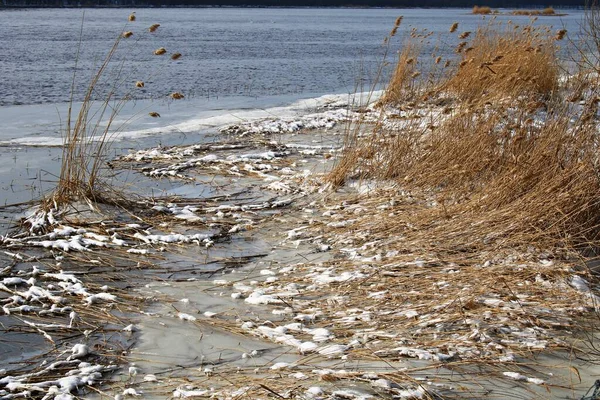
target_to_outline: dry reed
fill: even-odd
[[[459,44],[456,51],[464,53],[461,62],[462,66],[450,80],[445,88],[463,100],[472,101],[496,101],[508,98],[515,98],[524,94],[531,97],[551,97],[557,88],[559,69],[554,38],[542,33],[541,29],[530,26],[523,28],[488,25],[478,29],[469,47],[469,51],[462,51],[466,45],[466,41]]]
[[[445,204],[441,210],[425,209],[417,218],[422,221],[452,219],[462,231],[436,231],[434,236],[448,248],[466,242],[503,246],[538,243],[554,248],[588,248],[600,238],[600,180],[597,136],[594,127],[598,103],[593,95],[582,112],[561,106],[559,93],[559,64],[555,54],[555,38],[531,26],[501,30],[491,25],[478,30],[467,50],[461,43],[462,59],[454,74],[443,85],[421,88],[422,99],[436,97],[447,102],[456,99],[461,102],[429,114],[426,125],[422,117],[405,119],[397,130],[391,130],[382,123],[377,124],[372,135],[353,142],[330,175],[330,181],[338,185],[348,176],[395,181],[405,189],[428,194],[435,202]],[[411,84],[413,63],[406,62],[414,57],[408,45],[400,58],[394,75],[381,103],[406,109],[407,98],[401,96]],[[417,103],[413,105],[427,113],[427,103]]]
[[[133,80],[136,86],[124,95],[117,96],[120,87],[130,85],[129,72],[122,61],[115,61],[115,57],[123,39],[132,36],[134,32],[125,30],[115,40],[88,85],[79,111],[74,115],[76,84],[76,75],[73,76],[70,101],[63,138],[64,142],[61,171],[57,188],[44,202],[44,208],[56,208],[73,201],[84,200],[88,202],[101,201],[107,195],[108,187],[100,178],[100,172],[104,168],[105,154],[114,135],[125,126],[114,127],[114,121],[130,97],[131,90],[146,87],[142,80]],[[135,21],[135,16],[133,12],[129,17],[129,21]],[[105,93],[102,98],[97,99],[98,93]],[[76,60],[78,63],[81,41]],[[156,30],[158,23],[152,26]],[[167,51],[160,48],[162,54]],[[81,29],[83,32],[83,20]]]
[[[472,10],[472,13],[475,14],[485,15],[490,14],[492,13],[492,9],[490,7],[484,6],[480,7],[480,6],[475,5]]]
[[[525,16],[549,16],[554,15],[556,14],[555,10],[551,7],[548,7],[542,10],[515,10],[511,12],[512,15]]]

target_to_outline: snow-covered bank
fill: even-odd
[[[33,389],[36,397],[85,396],[97,388],[107,397],[143,396],[147,398],[177,397],[264,398],[269,395],[302,399],[427,398],[433,396],[479,397],[504,393],[562,396],[569,390],[584,393],[595,371],[579,361],[569,361],[562,352],[584,344],[572,336],[583,331],[579,321],[595,313],[595,280],[575,263],[537,250],[507,249],[500,253],[481,253],[482,259],[468,261],[443,257],[424,242],[408,241],[419,225],[408,217],[417,209],[442,207],[430,199],[406,192],[390,182],[352,181],[337,191],[330,191],[321,172],[327,170],[342,147],[344,125],[314,129],[310,123],[290,130],[290,120],[275,121],[270,117],[223,133],[214,132],[218,142],[135,151],[114,161],[115,168],[132,171],[147,179],[167,180],[184,188],[202,182],[223,195],[141,199],[90,212],[84,203],[64,212],[29,213],[25,231],[4,236],[2,247],[24,264],[22,274],[11,268],[3,271],[7,292],[5,317],[23,325],[29,314],[53,319],[51,297],[59,303],[54,307],[71,307],[81,316],[88,309],[119,319],[106,326],[94,315],[87,315],[97,334],[113,334],[136,343],[119,354],[101,354],[77,331],[81,340],[58,348],[62,368],[74,377],[70,385],[56,379],[39,359],[29,372],[2,371],[0,388],[8,398]],[[29,333],[44,338],[43,330],[55,341],[50,327],[67,332],[71,321],[65,311],[53,320],[35,321]],[[402,229],[380,231],[379,223],[407,219]],[[52,270],[38,269],[36,281],[30,281],[41,256]],[[26,300],[33,283],[37,297],[20,304],[14,295]],[[313,122],[333,111],[325,109],[308,117]],[[368,111],[362,121],[377,120],[379,111]],[[110,380],[99,383],[102,372],[112,372]],[[400,125],[407,120],[391,117],[385,120]],[[82,268],[76,274],[66,263]],[[581,382],[574,378],[575,369],[581,374]]]

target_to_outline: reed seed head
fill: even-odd
[[[399,16],[395,21],[395,26],[399,26],[401,23],[403,19],[403,16]]]
[[[156,118],[160,117],[160,114],[157,112],[149,112],[149,116],[154,117],[152,118]]]
[[[450,33],[454,33],[457,29],[459,25],[458,22],[454,22],[450,28]]]
[[[459,39],[466,39],[471,33],[470,31],[466,31],[464,32],[459,35]]]
[[[127,32],[123,32],[122,35],[123,38],[128,38],[132,36],[133,34],[133,32],[131,31],[125,31]]]
[[[149,27],[149,32],[155,32],[160,26],[160,24],[154,24]]]
[[[170,97],[176,100],[183,99],[185,97],[182,93],[178,92],[175,92],[171,94]]]
[[[135,87],[142,88],[145,86],[145,85],[143,81],[137,81],[135,85],[137,86]]]
[[[132,22],[136,20],[135,12],[133,12],[129,15],[128,19],[131,23]]]
[[[172,53],[171,58],[172,60],[176,60],[180,58],[182,55],[181,53],[177,52],[173,54]]]
[[[436,56],[435,63],[435,64],[439,64],[442,58],[443,57],[439,56],[437,58]]]
[[[557,32],[555,38],[557,40],[562,40],[566,34],[567,32],[567,30],[566,29],[562,29],[558,31]]]
[[[154,54],[157,55],[162,55],[166,53],[166,49],[163,47],[160,48],[154,51]]]

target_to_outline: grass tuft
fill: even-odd
[[[134,33],[127,30],[118,35],[88,85],[79,110],[75,114],[76,77],[74,73],[71,90],[71,98],[63,137],[64,141],[60,177],[56,188],[51,195],[44,200],[42,209],[57,209],[64,205],[83,200],[89,204],[105,201],[111,190],[101,177],[101,172],[104,168],[106,153],[114,137],[124,126],[115,126],[116,118],[130,98],[133,90],[146,87],[144,81],[132,79],[128,75],[131,71],[125,68],[125,61],[116,61],[116,55],[123,39],[131,37]],[[130,87],[132,80],[136,85],[123,95],[117,95],[121,87]],[[176,92],[170,97],[183,98],[181,93]],[[135,21],[135,16],[133,12],[127,20]],[[158,113],[150,113],[150,116],[159,117]],[[80,57],[78,48],[76,63]]]
[[[480,7],[480,6],[475,5],[472,10],[473,15],[474,14],[487,15],[492,13],[492,9],[490,7],[484,6]]]
[[[329,182],[339,185],[349,178],[394,181],[402,191],[426,200],[426,205],[412,218],[424,230],[423,241],[435,236],[436,246],[447,249],[468,247],[474,251],[499,247],[539,245],[544,248],[576,249],[581,252],[600,246],[600,145],[596,128],[599,99],[594,85],[574,78],[572,82],[559,79],[560,63],[556,56],[556,38],[551,31],[529,25],[524,27],[502,27],[495,23],[479,28],[470,42],[461,42],[457,49],[461,60],[444,82],[416,83],[413,77],[419,64],[415,44],[407,43],[400,55],[388,88],[380,101],[382,119],[374,124],[372,132],[364,132],[348,142],[344,153],[329,177]],[[572,98],[584,106],[571,107],[563,99]],[[393,229],[393,219],[385,222],[386,229]],[[442,60],[438,55],[432,69]],[[420,68],[423,76],[432,76]]]
[[[454,76],[447,83],[445,89],[457,95],[460,99],[472,102],[504,100],[524,95],[549,98],[556,90],[560,71],[556,54],[556,48],[553,38],[540,29],[530,26],[524,28],[506,27],[500,28],[489,25],[479,29],[470,43],[461,42],[455,51],[462,54],[459,68]]]

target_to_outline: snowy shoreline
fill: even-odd
[[[418,398],[449,395],[478,398],[487,391],[512,389],[515,393],[562,394],[564,385],[582,393],[590,386],[594,368],[565,356],[568,349],[586,344],[572,337],[585,332],[579,320],[595,313],[597,298],[584,270],[535,250],[490,254],[487,262],[462,265],[436,258],[436,254],[402,243],[403,234],[372,237],[369,232],[375,216],[395,217],[416,208],[437,206],[386,182],[352,182],[334,193],[326,186],[322,174],[329,170],[343,144],[346,122],[359,118],[367,125],[378,118],[377,111],[354,113],[336,99],[329,107],[301,116],[257,120],[229,126],[214,134],[214,143],[141,150],[113,161],[116,168],[136,171],[140,179],[169,179],[188,189],[186,198],[144,199],[93,210],[83,203],[71,209],[32,213],[25,225],[28,230],[2,236],[3,264],[0,290],[5,319],[12,318],[52,344],[42,361],[22,373],[0,368],[0,398],[72,398],[98,391],[98,397],[191,398],[262,398],[274,393],[285,398],[319,399]],[[215,198],[192,194],[197,183],[215,186]],[[483,388],[463,376],[477,370],[489,381]],[[103,344],[113,351],[103,351],[98,343],[107,331],[115,336]],[[110,271],[103,279],[90,273],[95,267]],[[582,375],[578,383],[572,383],[574,367]],[[397,114],[388,123],[399,125]],[[223,385],[221,376],[228,376],[229,385]],[[507,284],[497,285],[499,275]],[[119,344],[130,351],[118,352]],[[120,207],[130,210],[124,217]]]

